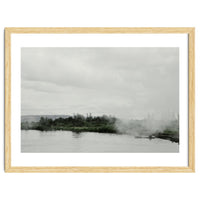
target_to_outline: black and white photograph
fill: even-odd
[[[200,200],[200,161],[199,157],[200,153],[200,103],[200,50],[199,1],[195,0],[187,1],[161,1],[157,0],[125,1],[106,1],[76,0],[42,1],[8,0],[0,2],[1,54],[1,104],[0,127],[2,128],[0,142],[2,151],[1,155],[0,182],[0,200],[85,200],[134,200]]]
[[[21,152],[24,153],[166,153],[179,153],[179,47],[23,47],[21,50]]]

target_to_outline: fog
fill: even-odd
[[[162,132],[168,129],[170,129],[170,131],[174,131],[178,132],[179,130],[179,123],[178,118],[164,119],[152,119],[146,118],[148,119],[138,120],[128,120],[118,119],[115,124],[115,125],[117,129],[120,133],[127,134],[135,136],[147,136],[151,135],[155,133]]]

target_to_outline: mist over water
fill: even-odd
[[[172,131],[177,131],[178,133],[179,127],[179,123],[178,119],[152,119],[148,118],[150,119],[133,120],[117,119],[115,123],[116,129],[121,133],[127,134],[135,136],[147,136],[157,133],[165,131],[166,129],[170,129]]]
[[[60,118],[57,116],[51,116],[54,120],[42,117],[38,123],[38,116],[34,118],[37,121],[33,123],[40,125],[42,129],[41,130],[35,129],[34,131],[34,127],[23,127],[21,138],[21,152],[64,152],[94,152],[99,153],[108,152],[112,153],[117,152],[157,152],[179,152],[179,144],[175,142],[170,141],[170,139],[155,137],[152,140],[152,135],[156,133],[165,133],[166,130],[169,130],[167,137],[174,131],[178,134],[179,126],[178,119],[155,119],[151,118],[136,120],[119,119],[112,116],[107,116],[95,117],[91,115],[85,117],[81,115],[76,115],[72,117]],[[65,124],[66,127],[71,119],[73,121],[75,129],[73,131],[67,130],[62,130]],[[28,122],[25,120],[34,120],[33,115],[28,117],[22,117],[23,121],[22,125],[26,125],[27,123],[31,126],[32,122]],[[90,126],[96,124],[96,132],[91,131]],[[100,127],[104,126],[104,131],[100,132],[99,126]],[[86,131],[86,123],[90,132]],[[60,128],[60,130],[53,129],[53,123],[55,128]],[[81,122],[85,125],[81,127]],[[80,125],[79,129],[75,126]],[[66,123],[61,125],[64,121]],[[48,129],[50,126],[52,129]],[[51,122],[51,124],[47,123]]]

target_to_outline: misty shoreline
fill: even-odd
[[[104,116],[95,116],[89,115],[85,116],[79,114],[72,116],[68,116],[68,115],[57,118],[56,117],[48,118],[48,116],[42,117],[34,121],[33,119],[27,119],[23,116],[21,124],[21,130],[28,130],[51,131],[58,131],[56,130],[65,131],[71,131],[76,133],[87,132],[94,132],[111,134],[115,134],[132,135],[136,138],[140,139],[139,138],[153,139],[157,138],[167,140],[174,142],[179,143],[179,135],[178,120],[173,120],[165,122],[156,120],[149,119],[139,120],[134,120],[124,121],[120,120],[115,117],[103,115]]]

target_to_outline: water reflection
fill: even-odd
[[[72,137],[74,138],[78,138],[82,137],[82,133],[80,132],[72,132]]]
[[[45,153],[49,152],[54,153],[58,152],[61,153],[65,152],[80,153],[110,153],[137,152],[141,153],[144,152],[148,153],[159,152],[179,152],[179,145],[166,140],[156,139],[152,139],[140,138],[136,139],[134,136],[130,135],[101,133],[85,132],[80,133],[68,131],[43,131],[30,130],[26,131],[21,131],[21,152],[41,152]]]

